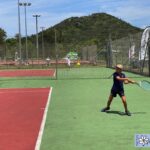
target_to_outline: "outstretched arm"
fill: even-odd
[[[118,76],[117,77],[116,76],[117,80],[125,82],[126,81],[129,83],[135,83],[135,81],[128,78],[122,78]]]

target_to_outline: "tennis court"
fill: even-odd
[[[112,78],[108,78],[112,74],[114,70],[106,68],[102,68],[94,69],[95,70],[94,74],[92,69],[83,68],[75,71],[71,69],[64,70],[62,69],[58,71],[59,79],[57,80],[51,80],[48,78],[43,77],[37,78],[38,77],[26,78],[25,77],[19,78],[2,78],[0,86],[2,88],[36,88],[47,87],[51,85],[53,88],[50,105],[48,109],[47,117],[41,144],[40,150],[95,150],[99,149],[110,150],[116,149],[117,150],[132,150],[136,149],[134,145],[134,138],[135,134],[139,133],[143,134],[149,134],[149,127],[150,121],[149,117],[150,113],[150,108],[149,110],[150,103],[149,99],[150,95],[150,91],[145,91],[135,85],[125,85],[125,93],[127,97],[128,107],[132,114],[131,118],[125,115],[120,115],[119,111],[120,112],[125,112],[121,101],[119,97],[115,98],[112,104],[110,113],[103,113],[99,111],[106,105],[107,100],[112,84]],[[137,81],[142,80],[146,80],[150,81],[149,78],[130,73],[125,73]],[[78,74],[78,73],[84,77],[92,75],[96,74],[96,78],[75,78]],[[37,97],[41,97],[40,93],[36,91]],[[27,149],[28,150],[33,150],[33,146]],[[23,99],[20,96],[20,100],[25,99],[28,101],[27,97]],[[22,105],[17,104],[20,106],[20,110],[22,110]],[[34,108],[33,103],[30,108]],[[8,134],[11,132],[9,131],[5,133]],[[105,78],[100,78],[103,77],[108,76]],[[24,119],[28,121],[28,118]],[[15,111],[17,109],[14,107]],[[35,140],[33,145],[35,144]]]
[[[49,110],[48,117],[42,143],[41,150],[48,150],[46,149],[55,150],[92,150],[102,149],[107,150],[132,150],[136,149],[134,143],[134,138],[135,134],[140,133],[149,133],[149,127],[150,121],[149,117],[150,113],[149,107],[150,103],[149,99],[150,93],[149,91],[145,91],[135,85],[125,85],[125,88],[129,110],[130,110],[132,114],[131,118],[125,115],[121,115],[120,111],[121,112],[125,112],[121,101],[119,97],[118,97],[113,101],[110,113],[103,113],[99,111],[106,105],[107,100],[112,84],[112,79],[86,79],[82,80],[70,79],[68,80],[59,80],[55,82],[55,89],[52,96],[51,106]],[[149,78],[145,78],[140,75],[138,79],[136,74],[126,73],[132,77],[136,76],[135,80],[149,80]]]

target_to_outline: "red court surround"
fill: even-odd
[[[25,77],[30,76],[28,77],[33,76],[40,76],[38,77],[42,76],[46,76],[53,77],[55,76],[55,70],[53,69],[46,70],[42,69],[40,70],[0,70],[0,77]]]
[[[44,112],[47,102],[50,90],[50,88],[32,88],[28,89],[0,89],[0,150],[34,150],[36,142],[40,128]]]

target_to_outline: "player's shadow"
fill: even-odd
[[[122,116],[126,115],[125,112],[117,111],[115,111],[111,110],[113,111],[106,111],[106,113],[111,114],[116,114]]]
[[[122,116],[126,115],[126,113],[124,112],[119,111],[115,111],[111,110],[113,111],[106,111],[106,113],[111,114],[116,114]],[[131,115],[146,114],[146,112],[131,112]]]
[[[132,112],[132,114],[138,115],[139,114],[146,114],[146,112]]]

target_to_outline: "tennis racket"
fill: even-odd
[[[106,78],[109,79],[114,75],[112,73],[111,75]]]
[[[135,82],[136,86],[137,85],[141,88],[145,90],[150,91],[150,82],[145,80],[141,80],[143,81]]]

